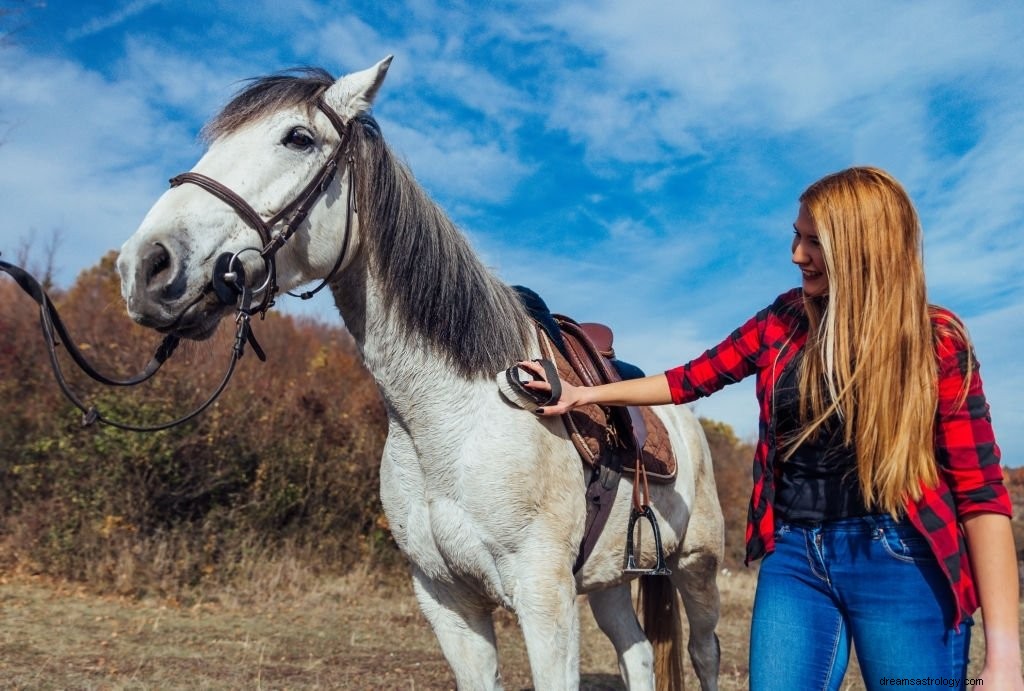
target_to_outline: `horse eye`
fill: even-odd
[[[309,132],[303,128],[299,127],[295,127],[290,130],[284,138],[282,142],[284,145],[297,150],[304,150],[313,146],[315,141]]]

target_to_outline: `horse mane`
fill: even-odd
[[[384,306],[431,346],[463,376],[490,376],[528,355],[527,342],[532,331],[526,310],[515,291],[497,278],[482,263],[463,234],[415,180],[408,168],[394,156],[382,137],[378,124],[370,115],[362,115],[351,124],[357,153],[354,162],[362,245],[366,248],[371,268],[381,283]],[[251,80],[203,130],[203,138],[209,142],[282,108],[302,106],[312,109],[323,92],[335,82],[331,74],[320,68],[302,67]]]
[[[358,155],[355,160],[361,232],[359,240],[367,246],[371,269],[381,282],[385,305],[435,348],[464,376],[492,375],[526,356],[530,321],[519,295],[484,266],[464,235],[415,180],[408,168],[391,153],[375,121],[367,115],[356,119],[354,130]]]
[[[205,125],[201,133],[202,140],[208,143],[220,137],[235,131],[245,124],[253,122],[281,109],[303,105],[312,111],[317,100],[334,82],[332,75],[322,68],[305,66],[291,69],[265,76],[243,80],[245,86],[236,93],[222,111]]]

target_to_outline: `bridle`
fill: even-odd
[[[274,303],[274,297],[278,291],[275,256],[278,250],[286,244],[330,185],[343,161],[350,174],[344,235],[340,252],[332,269],[317,287],[294,297],[309,299],[327,285],[343,263],[349,249],[353,221],[356,213],[353,142],[350,127],[320,98],[315,105],[327,117],[339,134],[339,142],[319,170],[295,198],[266,221],[239,195],[218,181],[198,173],[186,172],[169,180],[172,187],[187,183],[195,184],[222,200],[259,233],[263,246],[260,250],[254,247],[221,255],[215,263],[213,278],[193,305],[212,290],[221,302],[236,307],[236,332],[228,367],[219,385],[206,401],[190,412],[171,421],[153,425],[136,425],[107,418],[93,405],[87,405],[71,390],[63,374],[57,355],[57,348],[63,345],[74,362],[88,376],[103,385],[125,387],[141,384],[153,376],[173,353],[181,338],[173,332],[164,337],[150,361],[140,373],[127,379],[113,379],[94,369],[75,344],[52,302],[38,281],[24,269],[0,260],[0,270],[10,274],[22,289],[39,304],[40,321],[52,368],[59,386],[69,401],[83,412],[82,425],[87,426],[98,422],[129,431],[147,432],[164,430],[187,422],[208,408],[224,391],[248,343],[262,362],[267,358],[252,333],[251,316],[257,313],[263,316]],[[265,282],[254,290],[245,283],[244,270],[239,256],[248,251],[259,252],[267,272]],[[282,231],[273,234],[273,229],[287,219]],[[253,308],[252,299],[262,293],[261,302]]]
[[[201,173],[185,172],[170,179],[171,188],[187,183],[194,184],[215,196],[232,208],[242,220],[257,231],[263,244],[262,248],[247,248],[233,254],[227,253],[217,259],[211,286],[222,302],[234,305],[243,291],[239,274],[242,265],[238,258],[246,251],[258,251],[266,267],[266,278],[263,284],[253,291],[254,295],[262,294],[261,303],[248,312],[264,314],[274,303],[277,287],[275,254],[291,238],[321,196],[327,190],[344,160],[350,174],[346,221],[341,251],[332,269],[315,289],[295,296],[307,300],[326,286],[342,264],[347,253],[351,234],[351,225],[355,211],[355,187],[351,130],[336,113],[319,98],[315,105],[328,119],[339,134],[339,142],[319,170],[295,198],[266,221],[239,195],[223,184]],[[287,219],[284,229],[275,234],[273,228]]]

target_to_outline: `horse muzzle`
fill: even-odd
[[[236,256],[226,252],[216,262],[211,278],[200,283],[195,280],[195,268],[179,258],[172,243],[152,242],[135,251],[125,250],[118,260],[118,268],[122,281],[122,291],[130,317],[141,325],[165,333],[176,332],[187,338],[202,339],[212,334],[217,323],[237,301],[241,290],[236,290],[223,277],[231,270],[239,286],[244,285],[246,272],[240,261],[230,261]]]
[[[160,241],[146,244],[134,251],[125,247],[118,259],[117,264],[122,284],[122,294],[127,304],[129,315],[137,322],[150,328],[160,328],[174,321],[181,309],[175,307],[186,293],[188,286],[184,265],[168,245]]]

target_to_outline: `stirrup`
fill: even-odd
[[[628,525],[626,544],[625,565],[622,572],[628,574],[657,576],[662,575],[670,575],[671,571],[665,563],[660,531],[655,517],[649,505],[645,505],[639,510],[633,507]],[[638,567],[634,550],[634,530],[637,520],[641,517],[645,517],[651,525],[655,544],[656,560],[654,567],[649,569]]]

